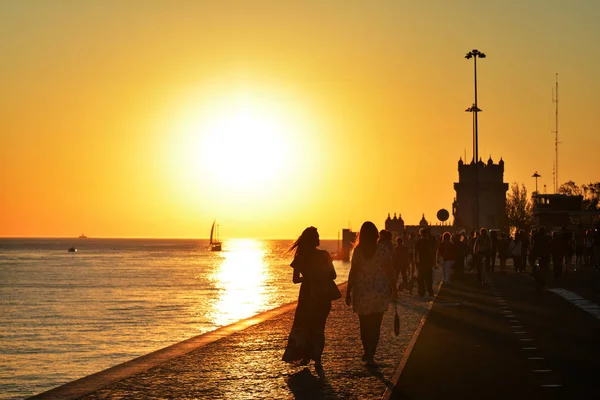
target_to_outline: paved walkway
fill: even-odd
[[[401,331],[399,337],[393,334],[393,306],[384,316],[381,338],[376,357],[380,370],[368,370],[361,361],[362,347],[359,335],[358,318],[341,299],[334,302],[326,327],[326,346],[323,357],[325,372],[323,379],[318,377],[313,367],[295,367],[280,361],[293,320],[294,308],[237,332],[225,335],[215,341],[198,345],[191,351],[146,369],[135,361],[131,362],[133,374],[78,398],[89,399],[156,399],[160,398],[201,399],[380,399],[387,389],[403,354],[414,333],[431,306],[432,298],[423,298],[405,293],[401,293],[398,310],[401,320]],[[37,398],[64,398],[69,392],[59,388],[41,395]],[[71,383],[71,388],[86,386],[84,381]],[[94,381],[102,380],[104,374],[100,372]],[[436,283],[439,278],[439,271],[436,275]]]
[[[535,292],[533,280],[528,274],[492,274],[489,285],[477,285],[472,275],[468,275],[441,290],[393,392],[392,399],[483,399],[580,399],[597,397],[597,376],[600,369],[600,322],[595,316],[558,296],[553,291]],[[580,275],[580,284],[574,283],[575,275],[568,280],[569,287],[574,290],[590,288],[589,281],[598,277]],[[552,286],[562,286],[560,281],[552,282]]]

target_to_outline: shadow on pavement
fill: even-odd
[[[336,399],[340,398],[334,392],[327,380],[325,373],[322,373],[321,376],[316,376],[312,374],[309,368],[303,368],[303,369],[289,376],[287,384],[294,395],[294,399]]]

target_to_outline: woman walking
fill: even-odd
[[[486,283],[486,279],[490,263],[489,259],[491,255],[491,250],[492,246],[490,237],[486,228],[480,228],[479,235],[476,240],[474,246],[474,254],[476,254],[479,259],[477,266],[478,283],[482,284]]]
[[[293,268],[293,283],[301,283],[293,325],[288,339],[288,343],[282,360],[299,365],[308,365],[311,359],[315,361],[315,368],[319,373],[323,371],[321,356],[324,348],[326,319],[331,309],[331,301],[342,297],[335,283],[336,274],[329,252],[316,248],[320,245],[319,235],[316,228],[311,226],[305,229],[302,234],[291,247],[290,251],[295,250],[294,261],[290,264]]]
[[[362,359],[366,362],[367,367],[377,368],[374,358],[380,335],[380,331],[383,314],[387,309],[391,300],[395,301],[397,297],[397,289],[395,283],[395,273],[393,267],[392,255],[386,246],[377,243],[378,237],[378,230],[372,222],[366,221],[361,227],[352,258],[346,295],[346,305],[352,304],[354,312],[358,314],[360,326],[360,333],[364,351]]]
[[[451,280],[451,274],[455,259],[455,252],[456,254],[455,246],[451,239],[451,235],[449,232],[445,232],[442,236],[442,241],[438,244],[437,254],[436,258],[442,262],[443,272],[443,281],[445,285],[450,284]]]
[[[409,261],[408,250],[404,244],[403,239],[399,236],[396,240],[396,245],[394,249],[393,258],[393,264],[395,273],[396,283],[400,273],[402,276],[402,283],[408,284],[410,278],[408,274],[409,266]]]
[[[467,255],[467,250],[466,239],[464,234],[456,234],[453,239],[455,247],[455,262],[453,267],[454,271],[457,276],[461,276],[463,274],[465,262],[465,259]]]
[[[506,233],[501,233],[500,240],[498,244],[498,252],[500,263],[500,272],[505,273],[506,262],[509,257],[509,250],[511,242],[509,238]]]
[[[524,268],[522,264],[523,257],[522,256],[522,243],[521,236],[520,232],[516,232],[514,238],[511,242],[509,246],[509,253],[513,260],[514,269],[516,273],[524,272]]]

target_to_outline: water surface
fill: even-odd
[[[222,252],[210,252],[206,241],[194,240],[140,239],[0,239],[0,399],[24,398],[76,379],[289,302],[296,300],[299,287],[291,282],[291,254],[286,252],[292,241],[267,241],[251,239],[231,239],[224,242]],[[335,261],[339,283],[347,279],[349,264]],[[335,241],[322,241],[322,248],[334,250],[337,245]],[[76,253],[66,252],[70,246],[78,247]]]

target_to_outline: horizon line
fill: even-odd
[[[3,239],[75,239],[84,241],[88,239],[123,239],[156,240],[210,240],[210,238],[190,237],[154,237],[132,236],[88,236],[85,238],[80,238],[76,236],[6,236],[0,235],[0,240]],[[238,240],[244,239],[263,240],[295,240],[298,238],[272,238],[232,237],[224,240],[229,240],[233,239]],[[336,238],[325,238],[321,237],[321,240],[339,240]]]

